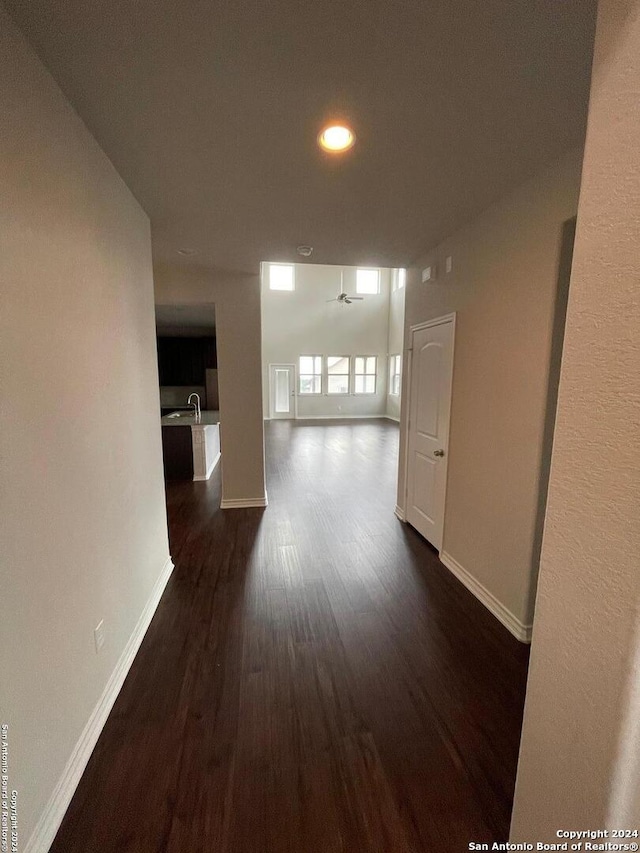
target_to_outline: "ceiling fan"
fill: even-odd
[[[354,300],[361,301],[365,298],[364,297],[356,296],[351,296],[344,292],[341,292],[338,296],[333,299],[326,301],[331,302],[335,301],[341,304],[351,304]]]
[[[327,300],[327,302],[331,302],[335,301],[341,304],[350,304],[354,301],[363,301],[364,297],[360,296],[355,296],[349,295],[344,291],[343,272],[341,270],[341,291],[338,296],[330,300]]]

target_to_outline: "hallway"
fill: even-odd
[[[387,420],[353,422],[273,422],[265,424],[269,508],[220,511],[220,472],[206,483],[170,483],[167,496],[174,573],[54,843],[53,853],[248,853],[362,851],[463,851],[470,841],[507,840],[529,654],[439,562],[434,550],[394,516],[398,427]]]

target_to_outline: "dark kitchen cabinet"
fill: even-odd
[[[178,479],[185,479],[192,480],[194,471],[193,464],[192,432],[190,426],[162,426],[162,437],[163,459],[165,479],[169,480]]]
[[[202,338],[204,351],[204,363],[205,369],[217,369],[217,359],[216,338],[213,337]]]
[[[217,366],[215,337],[200,338],[176,337],[157,337],[158,353],[159,377],[161,386],[192,386],[205,384],[205,370]]]

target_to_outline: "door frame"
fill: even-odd
[[[285,363],[277,362],[268,364],[268,383],[269,405],[269,420],[298,420],[298,415],[297,375],[296,366],[294,363]],[[271,378],[272,374],[272,367],[291,368],[293,372],[293,382],[294,390],[293,397],[294,401],[293,410],[292,418],[280,418],[274,417],[275,400],[274,397]]]
[[[449,409],[448,413],[449,431],[445,453],[445,484],[443,498],[443,530],[441,539],[442,545],[437,553],[442,554],[444,547],[444,534],[446,525],[447,493],[448,484],[449,440],[451,424],[451,403],[453,395],[453,380],[455,365],[455,347],[457,311],[436,318],[409,326],[409,346],[405,353],[405,362],[406,378],[404,403],[406,397],[406,406],[402,406],[406,413],[403,433],[405,450],[404,457],[404,520],[407,524],[407,517],[409,481],[409,444],[413,359],[413,342],[415,333],[424,329],[450,322],[452,326],[452,341],[451,392],[449,396]]]

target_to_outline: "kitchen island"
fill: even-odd
[[[209,479],[220,458],[219,412],[204,410],[198,421],[193,411],[179,410],[161,417],[164,470],[166,479],[192,479],[196,481]]]

